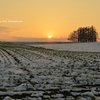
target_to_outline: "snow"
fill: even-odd
[[[76,51],[89,52],[100,52],[100,43],[98,42],[93,42],[89,43],[73,43],[59,44],[44,44],[40,45],[42,44],[35,45],[37,44],[33,45],[32,44],[30,45],[28,46],[41,47],[48,49],[61,50],[62,50],[66,51],[64,50],[69,51]]]
[[[46,99],[61,100],[65,100],[65,96],[67,100],[73,100],[77,97],[80,100],[92,100],[92,97],[97,98],[99,98],[96,96],[100,94],[100,60],[99,43],[70,43],[68,44],[48,44],[48,48],[50,48],[50,50],[49,49],[37,48],[26,46],[19,46],[21,45],[11,47],[9,46],[6,47],[2,46],[0,48],[0,97],[1,97],[5,100],[10,100],[8,99],[14,100],[14,97],[15,98],[19,100],[25,99],[23,100],[41,100]],[[76,49],[77,45],[80,48]],[[71,52],[71,51],[75,51],[74,50],[78,52]],[[85,47],[90,47],[86,49]],[[65,51],[59,51],[61,50],[59,49],[63,50]],[[52,49],[57,49],[55,50],[51,50]],[[46,45],[41,45],[44,46]]]

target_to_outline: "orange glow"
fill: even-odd
[[[18,41],[22,40],[22,38],[26,40],[27,42],[27,39],[33,38],[33,41],[35,41],[35,39],[40,40],[40,38],[45,40],[46,41],[52,41],[56,38],[57,39],[63,39],[62,41],[64,41],[64,39],[62,38],[68,38],[69,34],[80,27],[85,27],[93,25],[96,29],[98,33],[99,36],[100,32],[100,23],[99,25],[100,19],[100,10],[99,12],[100,6],[100,0],[28,0],[30,1],[24,0],[1,0],[0,3],[0,41],[3,40],[11,40],[13,41],[16,37]],[[23,21],[21,22],[9,22],[9,20],[12,21]],[[18,6],[19,4],[19,8]]]
[[[52,38],[52,36],[48,36],[48,38]]]

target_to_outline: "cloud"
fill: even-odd
[[[13,37],[14,41],[19,42],[66,42],[67,39],[65,38],[50,38],[52,39],[44,38],[30,38],[18,37]]]
[[[66,40],[66,38],[50,38],[52,39],[46,38],[32,38],[22,37],[27,35],[23,34],[25,35],[21,34],[23,30],[21,29],[16,28],[12,28],[8,27],[0,26],[0,41],[9,41],[22,42],[65,42]],[[29,36],[31,35],[26,34]]]
[[[11,32],[13,32],[13,30],[11,28],[7,27],[0,26],[0,41],[11,41],[12,40],[11,36]]]
[[[0,32],[8,32],[6,33],[10,32],[10,28],[8,27],[6,27],[0,26]]]

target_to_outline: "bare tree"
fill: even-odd
[[[77,30],[72,32],[69,36],[69,40],[73,42],[97,42],[98,33],[97,33],[95,28],[92,26],[90,27],[81,27],[77,29]]]

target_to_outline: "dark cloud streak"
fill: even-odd
[[[11,31],[9,27],[6,27],[0,26],[0,32],[10,33],[9,32]]]
[[[66,42],[67,39],[65,38],[51,38],[53,39],[45,38],[30,38],[18,37],[13,37],[15,42]]]

